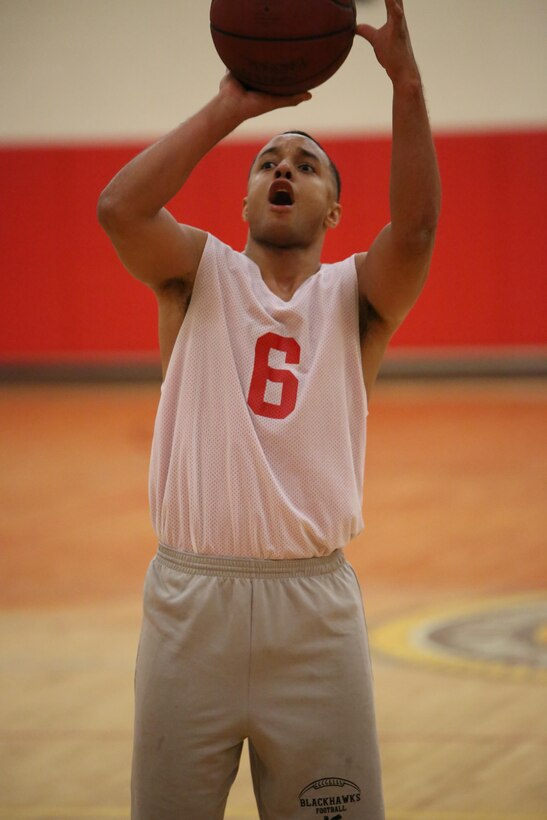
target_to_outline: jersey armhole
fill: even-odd
[[[182,334],[189,318],[192,304],[192,296],[191,297],[185,315],[181,323],[171,354],[165,375],[161,383],[160,391],[162,392],[170,377],[176,358]],[[201,286],[201,281],[203,277],[203,271],[207,263],[207,259],[211,253],[211,248],[214,238],[211,233],[207,233],[207,238],[198,265],[192,288],[192,295],[198,286]]]

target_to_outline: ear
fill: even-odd
[[[327,229],[332,229],[337,227],[340,221],[341,217],[342,209],[340,203],[335,203],[330,209],[326,215],[324,224]]]
[[[247,222],[248,221],[247,208],[247,198],[246,196],[243,200],[243,204],[242,215],[243,221]]]

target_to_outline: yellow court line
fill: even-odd
[[[518,664],[512,665],[485,658],[473,658],[442,651],[440,648],[422,645],[414,637],[422,628],[454,618],[467,616],[509,607],[543,602],[546,598],[545,590],[532,593],[464,600],[445,605],[432,605],[379,624],[369,630],[369,639],[372,650],[390,658],[439,671],[448,671],[458,673],[476,673],[488,676],[527,682],[547,682],[547,670]],[[540,820],[547,820],[547,811],[544,816],[540,816]],[[482,820],[480,813],[476,816]]]

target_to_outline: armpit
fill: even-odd
[[[177,303],[186,312],[191,298],[192,290],[191,284],[179,278],[174,278],[163,281],[158,289],[158,296]]]
[[[382,318],[364,295],[361,295],[359,299],[359,328],[361,342],[373,324],[382,324]]]

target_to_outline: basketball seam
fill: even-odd
[[[346,10],[353,10],[354,8],[353,4],[349,4],[345,2],[342,1],[344,0],[330,0],[333,4],[337,6]]]
[[[321,75],[331,67],[335,63],[339,60],[341,56],[349,54],[350,49],[346,47],[338,53],[338,54],[329,64],[321,68],[321,70],[302,78],[298,83],[299,84],[311,81],[315,78]],[[250,80],[246,80],[243,76],[243,82],[251,82]],[[240,71],[243,75],[244,70]]]
[[[350,32],[354,34],[354,28],[353,26],[322,34],[312,35],[297,37],[260,37],[235,33],[221,29],[211,24],[211,31],[223,35],[243,40],[266,42],[298,42],[325,39]]]

